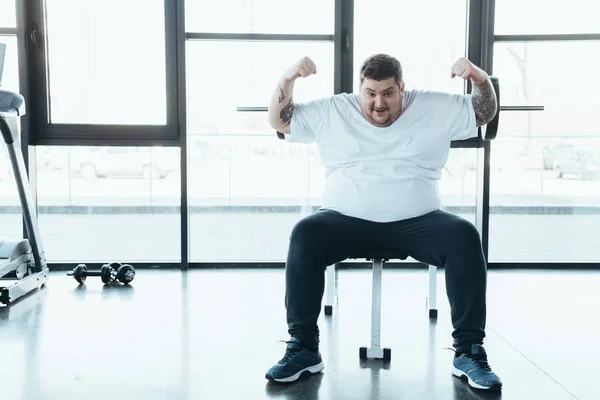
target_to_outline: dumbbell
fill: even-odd
[[[124,284],[129,284],[134,279],[135,275],[135,271],[134,267],[128,264],[118,264],[120,265],[117,270],[116,279],[120,282]]]
[[[108,264],[103,265],[100,271],[88,271],[86,264],[79,264],[74,270],[67,273],[68,276],[73,276],[76,281],[80,283],[84,283],[87,277],[101,277],[102,282],[106,284],[115,280],[117,276],[117,271]]]
[[[135,269],[131,265],[127,264],[122,264],[118,262],[112,262],[104,265],[104,266],[108,266],[116,271],[116,275],[115,279],[124,284],[129,284],[134,279],[135,275]]]

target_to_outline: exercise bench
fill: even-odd
[[[371,340],[370,347],[360,347],[359,352],[360,359],[374,358],[386,360],[391,360],[391,349],[381,347],[381,288],[383,267],[386,262],[393,259],[404,260],[408,257],[404,254],[393,250],[375,249],[355,257],[350,257],[354,259],[365,259],[372,262],[372,298],[371,321]],[[333,315],[333,305],[337,303],[335,271],[335,265],[329,265],[326,271],[327,291],[326,296],[325,315]],[[438,312],[437,307],[436,289],[437,267],[429,264],[429,295],[427,299],[428,310],[430,319],[437,319]]]

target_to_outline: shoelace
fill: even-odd
[[[283,357],[279,362],[280,363],[284,363],[286,362],[296,354],[296,353],[301,349],[297,347],[293,347],[291,348],[287,348],[286,351],[285,355]],[[278,342],[282,342],[288,344],[293,343],[297,343],[292,341],[279,340]]]
[[[475,354],[477,355],[466,354],[466,356],[470,359],[480,368],[486,371],[490,371],[491,369],[488,363],[488,362],[487,358],[485,354]]]
[[[487,371],[491,371],[491,366],[490,368],[487,358],[488,357],[484,354],[471,354],[463,353],[466,357],[473,361],[480,369]],[[444,349],[450,350],[456,353],[456,350],[455,350],[451,348],[446,348]]]

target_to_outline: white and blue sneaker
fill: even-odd
[[[321,372],[324,368],[321,355],[317,346],[316,351],[306,348],[300,339],[292,337],[287,341],[283,342],[287,343],[286,353],[282,359],[268,370],[265,376],[269,381],[286,383],[295,381],[299,379],[302,374],[315,374]]]
[[[492,370],[488,363],[487,356],[484,347],[478,344],[472,344],[470,353],[456,353],[453,359],[453,363],[452,374],[460,378],[466,378],[470,386],[477,389],[496,391],[502,389],[502,381]]]

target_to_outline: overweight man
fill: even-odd
[[[359,93],[343,93],[302,103],[294,103],[293,90],[296,79],[309,77],[318,72],[315,64],[308,56],[298,60],[281,75],[271,98],[268,115],[270,125],[292,143],[316,143],[326,171],[326,184],[320,209],[298,221],[291,231],[285,271],[285,300],[289,338],[284,357],[267,371],[266,379],[279,382],[294,382],[305,372],[317,373],[325,369],[319,348],[319,329],[317,325],[324,289],[326,267],[375,248],[395,250],[424,263],[444,267],[447,293],[451,308],[452,332],[454,352],[452,374],[466,378],[471,387],[487,390],[500,390],[502,381],[491,369],[483,343],[485,337],[487,268],[478,231],[471,222],[442,210],[438,183],[453,141],[477,136],[477,128],[489,122],[495,115],[498,106],[494,90],[488,75],[465,58],[459,58],[449,70],[449,79],[457,77],[473,82],[473,94],[463,95],[423,90],[406,90],[401,65],[397,59],[385,54],[376,54],[366,59],[360,69]]]

